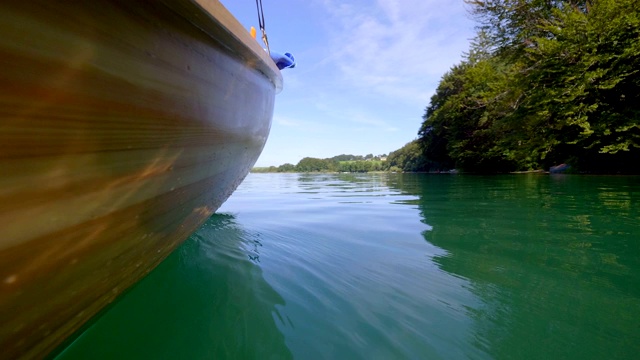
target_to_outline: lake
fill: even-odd
[[[125,294],[86,329],[58,358],[63,359],[480,359],[634,359],[640,355],[640,177],[541,175],[482,176],[426,174],[250,174],[224,206],[154,271]]]

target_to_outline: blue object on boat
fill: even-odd
[[[275,52],[271,51],[270,55],[272,59],[280,70],[287,68],[294,68],[296,64],[294,56],[290,53],[286,53],[282,54]]]

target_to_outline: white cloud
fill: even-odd
[[[274,115],[273,122],[278,125],[282,126],[291,127],[301,127],[303,126],[303,122],[278,115]]]
[[[376,110],[371,108],[369,103],[366,105],[356,101],[348,96],[346,101],[339,96],[334,94],[330,95],[325,93],[320,92],[313,103],[314,107],[317,112],[315,116],[327,119],[331,119],[338,122],[331,122],[343,133],[349,131],[347,125],[350,124],[367,125],[369,129],[374,129],[386,131],[398,131],[397,127],[391,125],[387,122],[374,114]]]
[[[442,75],[453,65],[460,61],[461,55],[468,47],[468,40],[473,34],[473,24],[464,8],[462,0],[455,1],[429,0],[379,0],[375,2],[358,0],[341,1],[337,0],[325,0],[324,4],[330,15],[331,29],[331,51],[340,54],[338,67],[341,72],[343,82],[367,92],[373,92],[412,103],[427,104],[430,96]]]
[[[273,120],[273,124],[277,127],[281,127],[290,129],[290,131],[300,133],[310,133],[317,134],[326,133],[331,131],[331,126],[318,121],[311,120],[310,117],[306,117],[303,119],[274,114]]]
[[[351,111],[347,113],[346,112],[345,116],[347,120],[353,123],[366,125],[371,128],[371,127],[379,129],[385,131],[397,131],[398,129],[390,125],[385,121],[378,118],[374,117],[367,113],[359,111]]]

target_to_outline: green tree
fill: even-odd
[[[423,152],[418,141],[414,140],[406,144],[401,148],[389,154],[386,163],[386,168],[392,171],[416,172],[423,171],[430,171],[430,166],[423,154]]]
[[[479,32],[484,33],[491,42],[491,46],[499,55],[516,60],[523,55],[526,50],[536,46],[535,39],[548,36],[545,29],[540,26],[553,18],[555,10],[561,8],[573,8],[587,12],[588,0],[464,0],[470,7],[471,12],[479,22]]]
[[[531,70],[524,75],[527,81],[538,86],[531,91],[524,108],[529,116],[535,112],[537,124],[543,124],[549,129],[546,143],[555,145],[561,156],[587,159],[590,163],[582,166],[600,168],[607,163],[617,163],[620,158],[629,158],[629,151],[637,154],[640,147],[639,105],[640,95],[640,20],[638,7],[640,2],[635,0],[599,0],[592,3],[587,12],[571,7],[555,10],[553,19],[540,27],[551,36],[535,39],[539,46],[529,50],[526,60]]]
[[[640,168],[636,160],[640,155],[640,21],[639,16],[640,0],[555,1],[551,0],[499,0],[467,1],[480,23],[478,35],[464,61],[444,75],[425,113],[419,133],[419,139],[426,158],[443,168],[453,166],[472,171],[503,171],[515,169],[527,170],[569,161],[583,170],[608,171],[623,170],[638,172]]]
[[[303,172],[320,172],[329,171],[332,167],[332,161],[325,159],[321,159],[309,157],[304,157],[306,158],[301,159],[296,166],[296,171]]]
[[[510,88],[508,80],[510,67],[506,66],[497,59],[472,47],[471,55],[459,65],[454,66],[442,79],[425,112],[423,123],[419,131],[420,141],[426,157],[440,169],[457,168],[469,171],[482,172],[493,172],[513,169],[514,164],[503,147],[504,129],[496,121],[512,113],[510,104],[517,96],[517,92]]]
[[[288,163],[286,163],[284,164],[279,166],[277,170],[279,172],[295,172],[296,170],[296,166],[292,164]]]

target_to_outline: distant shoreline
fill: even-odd
[[[441,175],[479,175],[486,176],[509,175],[561,175],[584,176],[640,176],[639,174],[623,173],[601,173],[579,172],[554,173],[546,170],[540,170],[518,171],[498,173],[480,173],[451,171],[399,171],[381,171],[359,172],[347,172],[325,171],[312,171],[308,172],[294,171],[281,172],[277,171],[255,171],[254,168],[249,172],[255,174],[418,174]]]

